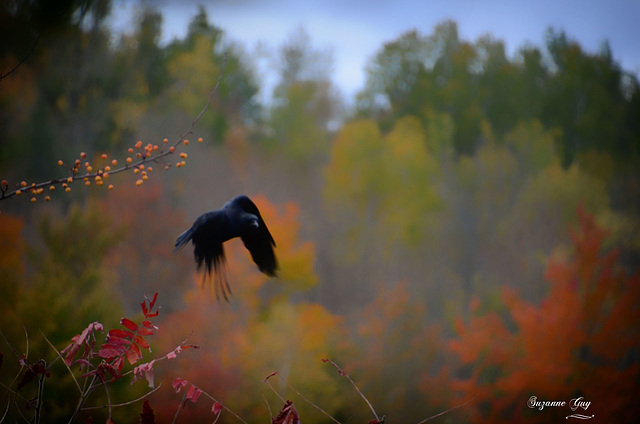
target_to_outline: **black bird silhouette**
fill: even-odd
[[[216,297],[219,298],[219,290],[226,301],[231,291],[225,275],[225,256],[223,246],[224,242],[236,237],[240,237],[257,265],[260,271],[269,276],[275,276],[278,267],[274,251],[275,242],[257,208],[251,199],[245,195],[239,195],[228,202],[220,209],[207,212],[198,217],[190,228],[177,237],[174,252],[178,251],[192,239],[194,246],[194,255],[199,271],[204,263],[206,269],[204,278],[214,272]]]

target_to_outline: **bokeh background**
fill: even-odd
[[[595,49],[564,29],[557,15],[548,15],[549,26],[537,28],[537,39],[516,45],[490,33],[471,36],[453,14],[434,23],[401,28],[377,44],[358,69],[324,44],[317,44],[293,9],[284,39],[249,45],[224,30],[223,17],[251,15],[251,3],[210,5],[96,0],[65,0],[54,5],[44,1],[4,1],[0,7],[0,176],[6,194],[24,181],[29,184],[67,176],[69,166],[83,152],[96,168],[116,158],[122,164],[137,141],[156,144],[178,140],[202,109],[226,62],[218,91],[190,138],[184,168],[173,155],[158,161],[142,186],[132,171],[111,176],[108,186],[73,184],[70,193],[60,189],[35,197],[24,195],[0,200],[0,320],[1,340],[0,403],[12,423],[32,414],[25,401],[35,396],[36,386],[11,391],[19,356],[27,351],[31,360],[56,358],[44,335],[60,350],[92,321],[113,329],[123,316],[139,319],[142,297],[157,292],[161,309],[149,359],[169,352],[185,339],[201,347],[157,365],[156,377],[164,386],[148,398],[159,422],[171,422],[182,398],[169,387],[176,376],[190,381],[224,403],[247,422],[266,421],[283,404],[263,379],[276,370],[272,388],[296,404],[304,422],[330,422],[290,388],[289,384],[342,423],[363,423],[372,418],[368,407],[345,378],[321,358],[340,363],[387,422],[415,423],[473,398],[470,403],[438,418],[439,422],[562,422],[571,412],[594,415],[593,422],[635,422],[640,413],[639,255],[640,251],[640,89],[637,65],[627,40],[616,31],[624,61],[605,37]],[[204,211],[217,208],[239,192],[250,195],[258,205],[275,239],[281,270],[279,278],[268,279],[258,272],[239,239],[227,243],[228,273],[234,296],[229,303],[217,302],[201,281],[189,249],[172,255],[174,239]],[[46,384],[43,412],[46,422],[67,422],[76,404],[74,384],[63,364],[56,363]],[[203,399],[179,412],[181,422],[214,421],[210,401]],[[113,402],[127,402],[149,391],[144,382],[125,380],[112,391]],[[527,407],[530,398],[568,402],[580,396],[592,403],[587,410]],[[623,35],[633,11],[611,2],[611,15],[589,3],[595,23],[620,16]],[[141,410],[140,402],[113,410],[116,422],[135,422]],[[496,7],[478,13],[475,25],[500,26]],[[106,420],[105,409],[85,411],[80,420]],[[458,3],[462,23],[471,15],[466,1]],[[348,17],[365,4],[344,2]],[[218,422],[239,422],[224,411]],[[180,26],[177,9],[189,18]],[[105,404],[99,393],[91,404]],[[514,24],[504,15],[505,29]]]

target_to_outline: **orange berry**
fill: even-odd
[[[107,172],[111,171],[111,167],[107,165],[107,167],[106,165],[104,171]]]
[[[141,158],[142,154],[141,156],[141,153],[138,152],[136,155],[137,158]]]
[[[128,151],[128,153],[131,153],[129,154],[133,153],[133,148],[129,148]]]
[[[67,179],[67,183],[71,183],[73,182],[73,178],[72,177],[68,177]]]
[[[114,187],[111,183],[108,187],[109,190],[113,190]]]
[[[38,200],[34,197],[32,197],[31,200],[32,203],[34,203]]]
[[[104,152],[101,156],[102,159],[105,160],[107,159],[107,154],[104,154]]]
[[[70,187],[66,187],[65,191],[68,192],[72,191],[71,190],[71,188]]]
[[[139,186],[143,184],[143,180],[140,179],[136,181],[136,186]]]
[[[19,184],[23,187],[26,187],[27,185],[26,181],[23,181]]]
[[[91,166],[87,166],[86,168],[87,172],[92,172],[93,168]]]
[[[52,184],[49,188],[50,191],[54,191],[55,190],[55,186],[53,185]]]
[[[61,166],[63,165],[63,161],[62,160],[58,160],[58,165]]]
[[[165,165],[165,168],[163,169],[168,170],[169,169],[169,165]]]
[[[156,151],[160,148],[159,147],[158,145],[153,145],[153,150]]]
[[[164,138],[163,141],[163,143],[168,143],[168,139],[166,138]]]
[[[139,164],[139,169],[142,170],[146,169],[145,168],[145,167],[142,163],[140,166]]]
[[[136,175],[137,174],[139,173],[139,169],[138,168],[134,168],[133,171]]]
[[[109,173],[108,172],[104,172],[102,175],[102,177],[106,179],[107,178],[109,177]]]
[[[87,156],[85,152],[81,152],[80,155],[80,157],[84,159]]]
[[[67,188],[68,187],[67,183],[63,183],[62,186],[63,188]]]
[[[101,181],[102,179],[100,175],[96,175],[98,176],[95,176],[95,181]]]
[[[175,150],[175,147],[173,146],[171,146],[169,150],[172,154]]]
[[[150,165],[147,169],[148,172],[152,172],[153,170],[153,169]]]
[[[85,185],[88,186],[90,186],[91,182],[90,184],[90,181],[86,180],[88,181],[85,181]]]
[[[22,194],[21,190],[16,190],[15,194],[19,196],[20,195]]]
[[[183,144],[186,145],[190,144],[189,143],[189,141],[190,140],[187,139],[183,140]]]
[[[181,154],[180,152],[180,157],[184,159],[186,159],[188,155],[187,154],[187,153],[182,152]]]
[[[126,161],[128,164],[132,163],[132,159],[131,157],[127,157],[126,160]]]
[[[115,159],[113,159],[111,163],[114,167],[115,166],[117,165],[117,160]]]
[[[142,178],[145,182],[146,181],[148,180],[148,176],[147,175],[143,175]]]
[[[50,196],[45,196],[44,200],[48,202],[49,200],[50,202]]]
[[[202,143],[203,142],[203,138],[201,137],[199,137],[198,140],[199,143]]]

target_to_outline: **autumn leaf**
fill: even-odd
[[[296,409],[291,401],[287,400],[279,413],[276,418],[272,419],[272,424],[300,424],[301,422],[298,413]]]
[[[140,423],[143,424],[155,424],[155,417],[153,409],[151,407],[148,399],[145,399],[142,410]]]
[[[155,360],[148,363],[142,364],[134,368],[133,373],[134,373],[134,377],[131,384],[133,384],[138,380],[144,378],[146,379],[148,383],[150,388],[155,388],[154,379],[154,374],[153,367]]]
[[[222,410],[223,406],[220,402],[216,401],[213,405],[212,408],[212,412],[216,415],[220,414]]]
[[[192,384],[189,388],[186,395],[186,399],[190,400],[191,402],[196,403],[203,391],[196,386]]]

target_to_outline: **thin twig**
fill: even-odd
[[[7,406],[2,417],[0,419],[0,423],[2,423],[6,417],[7,416],[11,401],[11,399],[8,399],[7,404]]]
[[[378,416],[378,415],[370,402],[366,397],[361,391],[356,384],[344,370],[333,361],[327,358],[328,359],[322,359],[323,362],[329,362],[338,370],[339,374],[347,378],[350,383],[352,384],[356,391],[357,391],[367,404],[372,412],[376,420],[381,422],[382,418]]]
[[[342,424],[340,422],[319,406],[306,397],[299,391],[294,387],[276,371],[267,377],[265,381],[272,376],[277,374],[280,379],[293,391],[309,404],[325,415],[330,419],[338,424]],[[274,390],[269,382],[269,386]],[[284,401],[284,399],[280,398]]]
[[[58,356],[58,358],[62,359],[62,361],[72,377],[80,393],[82,394],[82,389],[73,372],[70,367],[62,357],[61,354],[55,347],[42,331],[41,332],[41,333],[45,340],[56,353]],[[55,361],[48,365],[50,368]]]
[[[435,415],[425,419],[417,423],[418,424],[422,424],[427,422],[433,419],[443,415],[454,410],[466,405],[476,398],[479,394],[478,392],[475,396],[463,403],[455,406],[446,410]]]
[[[42,359],[38,360],[43,366],[44,372],[39,375],[38,382],[38,392],[37,401],[34,414],[35,419],[34,420],[35,424],[39,424],[40,420],[41,409],[43,400],[44,381],[46,377],[46,362]]]
[[[129,405],[137,402],[144,399],[149,396],[156,391],[162,386],[162,381],[159,385],[150,391],[138,398],[133,400],[118,404],[106,405],[83,407],[81,411],[100,409],[108,408],[109,407],[115,408]]]
[[[20,368],[8,387],[2,384],[7,390],[1,395],[0,399],[4,397],[8,392],[16,393],[11,389],[20,376],[25,366],[21,364]],[[23,330],[25,334],[26,343],[26,347],[24,355],[24,362],[25,364],[28,357],[29,349],[29,342],[28,333],[26,328],[23,324]],[[21,357],[17,352],[13,346],[9,342],[6,338],[3,332],[0,329],[0,334],[4,340],[19,361]],[[21,361],[18,362],[21,363]]]
[[[186,401],[186,398],[187,392],[185,389],[185,392],[183,396],[177,409],[173,419],[172,424],[175,424],[180,411],[183,407]]]
[[[247,422],[238,415],[232,410],[225,405],[224,403],[219,401],[205,391],[202,391],[202,395],[203,394],[215,402],[219,402],[223,409],[224,409],[234,416],[243,423],[248,424]]]
[[[6,73],[4,74],[0,74],[0,81],[8,76],[12,73],[30,56],[38,42],[41,36],[41,33],[39,33],[30,49],[29,50],[22,59],[19,60],[15,66]]]
[[[271,408],[269,402],[267,400],[265,395],[263,393],[263,399],[265,402],[269,411],[270,418],[273,420],[273,416]]]

